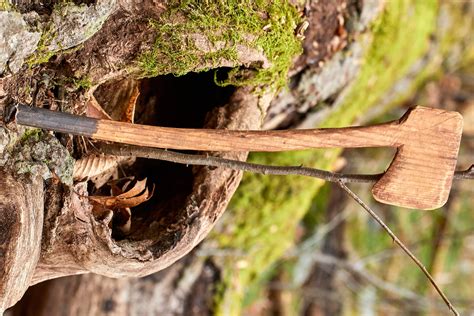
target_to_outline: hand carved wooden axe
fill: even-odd
[[[61,132],[90,137],[94,139],[158,148],[209,151],[241,151],[270,152],[316,148],[328,148],[341,147],[350,148],[373,147],[397,147],[397,152],[389,168],[372,189],[373,196],[380,202],[416,209],[433,209],[443,206],[448,198],[456,165],[462,131],[463,120],[460,113],[423,107],[416,107],[410,110],[399,120],[378,125],[340,128],[294,130],[250,131],[191,129],[151,126],[96,119],[21,105],[15,105],[12,111],[17,123]]]

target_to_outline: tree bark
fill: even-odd
[[[16,306],[12,311],[12,315],[137,315],[205,315],[210,314],[213,298],[216,290],[212,285],[218,277],[218,272],[210,262],[190,254],[170,267],[160,272],[144,278],[113,279],[94,274],[86,274],[56,279],[33,286],[22,300],[22,304]],[[62,301],[58,306],[57,301]]]
[[[466,39],[448,38],[443,29],[464,28],[472,7],[432,2],[439,9],[421,8],[411,1],[404,2],[403,7],[425,22],[431,30],[418,29],[414,39],[399,39],[396,34],[405,27],[387,17],[394,8],[382,0],[360,1],[353,0],[289,2],[296,7],[279,12],[275,7],[242,17],[229,18],[237,9],[219,16],[223,1],[206,1],[208,16],[199,10],[204,4],[178,5],[173,1],[153,1],[99,0],[95,1],[54,2],[19,1],[0,13],[0,32],[23,40],[0,43],[0,95],[0,111],[6,105],[15,102],[78,114],[90,113],[94,101],[115,120],[123,119],[136,88],[140,94],[134,108],[136,120],[144,124],[180,127],[232,129],[236,130],[315,127],[328,122],[345,125],[369,119],[392,105],[421,81],[418,74],[425,69],[439,69],[441,60],[448,55],[452,67],[464,61],[458,55],[448,53],[446,47],[462,50],[472,44]],[[229,291],[242,293],[248,285],[226,280],[228,273],[234,275],[237,260],[205,255],[206,250],[229,246],[216,237],[209,238],[196,251],[190,252],[208,235],[224,212],[242,177],[240,172],[219,168],[179,168],[169,164],[141,161],[114,171],[149,179],[156,186],[155,195],[147,204],[132,210],[130,235],[123,235],[114,227],[117,214],[110,210],[97,217],[87,196],[93,194],[109,194],[102,189],[91,189],[92,181],[72,181],[72,157],[78,160],[88,155],[91,144],[80,138],[38,132],[10,125],[0,127],[0,161],[2,173],[0,189],[0,313],[20,299],[27,287],[36,284],[11,312],[15,315],[155,315],[203,315],[227,309],[226,298]],[[306,208],[319,185],[300,185],[288,191],[289,180],[262,184],[252,194],[301,194],[299,209]],[[228,211],[217,232],[236,242],[248,239],[232,235],[240,217]],[[397,41],[397,48],[412,46],[407,41],[424,44],[411,56],[392,56],[385,46]],[[264,205],[253,204],[245,210],[251,214],[267,207],[287,212],[285,203],[276,198]],[[267,259],[282,256],[271,249],[264,249],[247,260],[262,254],[262,267],[251,264],[248,269],[267,268]],[[247,153],[213,153],[222,157],[245,160]],[[298,56],[293,48],[296,38],[302,41],[303,53]],[[260,227],[272,227],[273,219],[248,224]],[[289,74],[289,89],[278,90],[278,82],[286,80]],[[292,243],[274,234],[276,244]],[[245,21],[261,21],[253,31]],[[237,85],[230,87],[216,87],[215,81]],[[239,12],[254,9],[244,1]],[[459,13],[458,20],[449,19],[451,11]],[[286,220],[297,223],[302,213]],[[256,198],[243,195],[237,197],[253,202]],[[383,71],[366,71],[366,64]],[[332,159],[321,158],[323,164],[332,165]],[[241,302],[236,300],[237,311],[230,309],[239,315]],[[384,31],[388,39],[376,42]],[[269,248],[281,249],[268,241]]]
[[[23,295],[31,283],[40,254],[43,216],[43,187],[42,180],[39,176],[25,177],[16,177],[4,168],[0,168],[0,265],[2,269],[0,273],[0,315],[7,308],[17,302]]]

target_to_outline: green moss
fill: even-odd
[[[221,62],[225,60],[238,65],[239,61],[237,45],[243,45],[263,52],[271,65],[265,69],[258,65],[251,65],[252,71],[246,71],[242,68],[237,67],[230,71],[228,78],[219,82],[223,85],[268,85],[278,88],[286,84],[288,70],[294,56],[301,52],[301,42],[294,36],[294,31],[299,21],[297,11],[285,0],[272,1],[268,0],[250,1],[242,0],[216,1],[173,1],[169,9],[159,20],[150,22],[157,33],[153,49],[140,55],[138,63],[143,75],[147,77],[170,73],[181,75],[191,71],[199,71],[214,68]],[[196,35],[203,36],[204,41],[210,44],[211,48],[204,50],[196,45]]]
[[[43,133],[41,129],[37,128],[27,128],[23,134],[21,135],[20,140],[19,138],[21,144],[23,144],[30,141],[37,142],[39,141]]]
[[[34,53],[27,58],[26,62],[29,67],[33,67],[33,66],[48,62],[51,57],[57,53],[50,50],[48,47],[57,35],[58,34],[51,29],[53,28],[46,28],[42,33],[36,49]]]
[[[9,2],[8,0],[0,0],[0,11],[10,11],[12,10],[12,6]]]
[[[222,274],[225,289],[217,300],[217,310],[219,314],[240,315],[246,293],[259,284],[259,276],[262,271],[271,267],[293,243],[296,228],[310,207],[313,198],[323,182],[303,177],[284,177],[253,175],[247,174],[233,199],[229,208],[229,220],[224,224],[223,233],[214,235],[223,248],[234,249],[244,253],[243,257],[226,257]],[[427,1],[406,1],[388,1],[385,10],[373,27],[372,33],[373,37],[364,57],[364,62],[358,75],[340,107],[330,115],[320,127],[336,127],[349,125],[378,102],[394,83],[405,75],[413,64],[426,53],[429,47],[429,39],[436,26],[437,3],[433,0]],[[326,169],[330,169],[340,152],[339,150],[312,151],[271,154],[254,154],[249,159],[254,162],[279,165],[302,165]]]
[[[73,83],[76,89],[82,89],[86,90],[90,88],[93,84],[93,83],[89,77],[85,76],[86,77],[78,78],[79,79],[74,78],[72,79],[72,83]]]
[[[152,50],[141,54],[139,58],[139,65],[145,77],[152,77],[162,74],[173,73],[177,75],[182,75],[190,71],[193,67],[197,67],[199,60],[195,45],[191,42],[187,41],[181,33],[184,29],[184,25],[175,25],[163,23],[161,26],[159,22],[150,21],[151,25],[157,30],[157,35],[154,46]]]

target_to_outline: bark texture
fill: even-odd
[[[77,181],[71,186],[70,165],[58,163],[71,161],[70,153],[78,157],[87,152],[79,139],[58,135],[58,139],[48,134],[13,126],[2,126],[2,163],[6,173],[31,173],[36,182],[25,183],[10,176],[5,178],[4,202],[2,240],[2,266],[5,272],[2,288],[2,309],[9,307],[21,297],[27,285],[58,277],[91,272],[110,277],[144,276],[166,268],[193,249],[210,231],[224,211],[241,178],[241,172],[216,168],[189,168],[175,192],[161,185],[169,193],[161,195],[132,217],[131,232],[126,236],[115,236],[112,228],[115,214],[110,211],[99,217],[93,214],[86,181]],[[137,85],[121,80],[125,74],[133,76],[143,75],[142,69],[137,68],[137,60],[155,45],[157,31],[150,23],[150,19],[160,19],[161,15],[168,7],[168,3],[154,1],[137,6],[134,2],[100,1],[93,3],[48,3],[18,2],[8,11],[0,12],[12,22],[3,26],[0,44],[6,55],[1,61],[2,110],[10,102],[25,102],[34,106],[46,106],[52,109],[82,113],[89,108],[88,102],[96,97],[111,114],[130,97],[130,89]],[[230,98],[213,103],[216,108],[205,106],[206,118],[192,123],[196,127],[231,129],[258,129],[271,99],[271,92],[253,93],[252,86],[235,89]],[[249,47],[244,38],[236,44],[236,57],[229,59],[212,55],[226,49],[224,42],[211,43],[206,35],[187,32],[179,43],[192,47],[196,62],[187,66],[186,71],[197,71],[212,67],[231,67],[256,63],[266,68],[267,58],[259,51]],[[154,116],[153,90],[144,86],[141,118]],[[29,195],[19,189],[42,192],[42,178],[48,181],[44,194],[28,201]],[[42,207],[34,212],[37,216],[27,221],[23,219],[33,206],[28,205],[33,201]],[[22,46],[12,46],[8,39],[13,36],[25,39]],[[223,157],[244,160],[247,153],[226,153]],[[20,270],[19,263],[29,255],[27,269]],[[26,198],[7,203],[9,195]],[[166,72],[178,72],[177,65],[170,65]],[[24,232],[29,230],[36,243],[27,239]],[[110,98],[118,91],[125,92],[117,99]],[[98,86],[105,82],[111,87],[112,91]],[[179,23],[174,16],[168,23]],[[40,39],[33,30],[41,30]],[[29,64],[20,69],[24,61]],[[11,286],[14,279],[18,286]],[[10,50],[19,50],[15,55]]]
[[[17,306],[11,311],[13,315],[153,315],[210,315],[213,297],[216,290],[212,285],[218,278],[218,272],[213,265],[203,259],[191,254],[165,270],[143,278],[119,279],[112,279],[93,274],[86,274],[56,279],[33,286],[23,300],[22,304]],[[62,300],[58,307],[57,300]]]
[[[19,300],[30,285],[40,255],[43,217],[43,187],[42,180],[39,176],[25,177],[16,175],[1,167],[0,172],[0,265],[0,273],[0,314]]]

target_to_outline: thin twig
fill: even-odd
[[[104,153],[122,156],[133,156],[143,158],[148,158],[162,160],[182,164],[221,167],[267,175],[299,175],[312,177],[322,179],[326,181],[333,182],[337,181],[366,183],[375,182],[382,175],[357,175],[336,173],[317,169],[300,166],[274,166],[251,163],[211,156],[188,154],[154,148],[130,145],[114,144],[101,144],[98,149]]]
[[[362,265],[351,263],[336,257],[317,251],[314,254],[315,261],[319,263],[328,264],[341,268],[361,278],[381,291],[397,296],[400,298],[415,301],[421,306],[424,307],[430,306],[434,304],[444,307],[443,302],[428,299],[423,297],[409,289],[405,288],[393,283],[388,282],[373,274]]]
[[[394,241],[415,263],[427,277],[448,307],[455,315],[459,314],[424,266],[398,238],[382,220],[359,197],[348,188],[345,184],[350,182],[369,183],[377,181],[383,174],[364,175],[344,174],[300,166],[274,166],[251,163],[217,157],[191,154],[186,154],[154,148],[129,145],[115,144],[104,144],[99,145],[100,150],[105,153],[115,155],[157,159],[177,163],[189,165],[199,165],[221,167],[269,175],[302,175],[321,179],[327,181],[337,183],[381,225]],[[455,172],[454,179],[474,179],[474,166],[471,166],[468,170]]]
[[[366,174],[348,174],[336,173],[318,169],[299,166],[275,166],[252,163],[210,156],[191,154],[185,154],[172,151],[154,148],[130,145],[114,144],[107,144],[103,143],[99,145],[100,151],[109,154],[123,156],[132,156],[162,160],[182,164],[221,167],[267,175],[299,175],[317,178],[331,182],[336,182],[341,181],[345,183],[353,182],[358,183],[371,183],[375,182],[381,178],[383,173],[370,175]],[[454,179],[474,179],[474,165],[464,171],[457,171],[454,176]]]
[[[442,298],[448,307],[453,313],[455,315],[460,315],[459,313],[451,303],[447,297],[437,284],[423,264],[416,257],[391,230],[375,212],[366,204],[352,191],[347,187],[343,181],[337,181],[340,187],[346,191],[353,199],[367,211],[390,236],[397,245],[409,256],[422,271],[429,280],[435,289]]]
[[[463,171],[459,171],[455,172],[454,179],[459,180],[474,179],[474,165],[471,165],[469,168]]]

